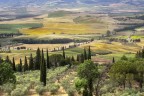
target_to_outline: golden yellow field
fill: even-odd
[[[143,47],[139,44],[137,45],[124,45],[118,42],[113,42],[110,44],[109,44],[105,42],[99,41],[95,41],[95,42],[82,46],[81,47],[81,48],[89,46],[91,46],[91,49],[94,51],[100,50],[103,51],[109,51],[115,53],[135,53]]]
[[[68,23],[44,23],[44,27],[35,29],[23,29],[19,31],[23,33],[23,34],[36,35],[42,35],[57,34],[86,34],[99,33],[103,33],[107,31],[108,30],[104,27],[106,26],[101,25],[101,27],[99,24],[99,27],[95,28],[92,27],[92,25],[84,24]]]

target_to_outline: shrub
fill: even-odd
[[[51,93],[52,94],[56,94],[57,93],[59,88],[60,88],[60,86],[55,84],[50,84],[52,85],[48,85],[47,88]]]
[[[28,87],[29,86],[20,84],[16,86],[16,90],[15,88],[11,93],[11,96],[26,96],[26,95],[28,92]]]
[[[42,85],[37,85],[35,88],[36,92],[41,95],[42,95],[42,93],[46,91],[46,88],[41,84]]]
[[[14,74],[14,72],[11,66],[11,64],[4,62],[1,64],[0,65],[0,85],[7,83],[7,82],[14,83],[16,82],[16,78]]]
[[[4,84],[2,87],[2,88],[4,91],[5,92],[9,94],[10,94],[15,87],[15,85],[11,83],[6,83],[8,84]]]
[[[76,89],[75,91],[74,87],[71,87],[67,89],[68,96],[75,96]]]

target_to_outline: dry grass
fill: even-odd
[[[68,23],[43,23],[44,25],[44,27],[35,29],[24,29],[20,30],[22,33],[32,35],[42,35],[57,34],[92,34],[101,33],[105,33],[107,31],[106,27],[100,24],[95,25],[98,27],[94,27],[94,25],[93,25],[88,24],[84,24]]]
[[[44,49],[45,50],[46,49],[53,50],[55,48],[63,47],[64,46],[68,47],[69,45],[73,45],[73,43],[69,43],[67,44],[25,44],[18,46],[14,46],[17,47],[23,47],[30,48],[32,50],[37,50],[37,48]],[[13,50],[13,47],[10,48]]]
[[[100,41],[99,42],[97,41],[95,42],[94,42],[90,44],[83,46],[80,47],[84,47],[91,46],[91,48],[93,51],[100,50],[109,51],[115,53],[134,53],[138,51],[140,48],[141,50],[141,46],[135,45],[136,46],[130,45],[124,45],[118,42],[112,42],[112,44],[110,44]]]

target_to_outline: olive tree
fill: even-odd
[[[13,83],[17,82],[16,81],[16,78],[14,74],[14,72],[11,65],[9,63],[3,62],[4,63],[0,64],[0,85],[1,85],[8,82]]]
[[[78,74],[79,78],[84,79],[88,80],[87,81],[87,85],[85,89],[85,90],[89,90],[88,91],[89,96],[92,96],[93,90],[93,83],[96,79],[96,77],[97,79],[99,74],[97,65],[95,64],[90,60],[86,60],[85,62],[79,65],[78,70]]]

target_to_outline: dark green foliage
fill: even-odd
[[[65,59],[66,58],[65,54],[65,50],[63,46],[62,51],[63,49],[63,58]]]
[[[75,61],[74,56],[72,56],[71,61],[74,62]]]
[[[64,59],[63,58],[60,62],[60,66],[64,66],[67,65],[67,61]]]
[[[134,82],[134,81],[139,83],[139,88],[142,89],[144,81],[144,60],[142,59],[132,59],[134,60],[129,60],[125,61],[127,60],[122,60],[115,63],[114,63],[110,69],[110,73],[109,71],[110,77],[111,79],[116,82],[120,84],[118,85],[123,85],[124,89],[125,88],[127,84],[129,87],[130,88],[132,88],[132,82]]]
[[[3,61],[3,60],[0,56],[0,65]]]
[[[36,52],[35,67],[35,70],[40,70],[41,57],[41,53],[39,47]]]
[[[18,70],[17,68],[18,72],[22,72],[22,61],[20,57],[20,63],[18,65]]]
[[[121,60],[128,60],[128,59],[124,54],[121,58]]]
[[[16,82],[16,78],[14,74],[14,72],[10,64],[9,64],[5,62],[4,61],[1,65],[0,63],[0,85],[7,83],[7,82],[14,83]]]
[[[93,88],[93,83],[98,76],[99,72],[98,71],[97,65],[92,62],[93,61],[88,60],[83,63],[79,65],[78,70],[78,75],[79,77],[87,80],[87,84],[89,93],[89,96],[92,96]]]
[[[84,50],[84,60],[87,60],[87,53],[85,47]]]
[[[87,88],[88,87],[84,88],[82,95],[83,96],[89,96],[89,93]]]
[[[32,44],[64,44],[72,42],[74,42],[74,40],[73,39],[65,38],[60,38],[52,39],[44,40],[46,39],[41,39],[27,38],[15,38],[11,41],[19,43]]]
[[[84,63],[85,58],[83,54],[81,54],[80,57],[80,62],[83,63]]]
[[[29,69],[27,61],[27,57],[25,56],[24,68],[24,72],[29,70],[28,67]]]
[[[14,56],[13,59],[12,65],[13,71],[16,71],[16,68]]]
[[[77,59],[78,63],[80,59],[79,57],[81,56],[77,55]]]
[[[42,51],[41,60],[40,73],[40,81],[43,82],[44,86],[46,86],[46,71],[47,67],[46,69],[46,63],[44,57],[43,48]]]
[[[61,60],[63,60],[64,59],[62,55],[60,54],[54,54],[50,56],[50,59],[49,59],[52,65],[53,66],[58,67],[60,64]]]
[[[50,69],[50,64],[49,57],[48,48],[47,51],[47,63],[46,61],[47,65],[47,68]]]
[[[115,63],[115,58],[113,56],[112,63]]]
[[[88,60],[91,60],[91,50],[89,45],[88,54]]]
[[[31,53],[29,60],[29,70],[34,70],[34,66],[33,57]]]
[[[144,58],[144,49],[142,49],[142,54],[141,52],[142,56],[141,54],[142,58]]]
[[[11,63],[11,59],[10,61],[9,56],[6,56],[5,62],[9,63],[10,65]]]
[[[142,50],[137,52],[136,54],[136,58],[144,58],[144,49],[142,49]]]

